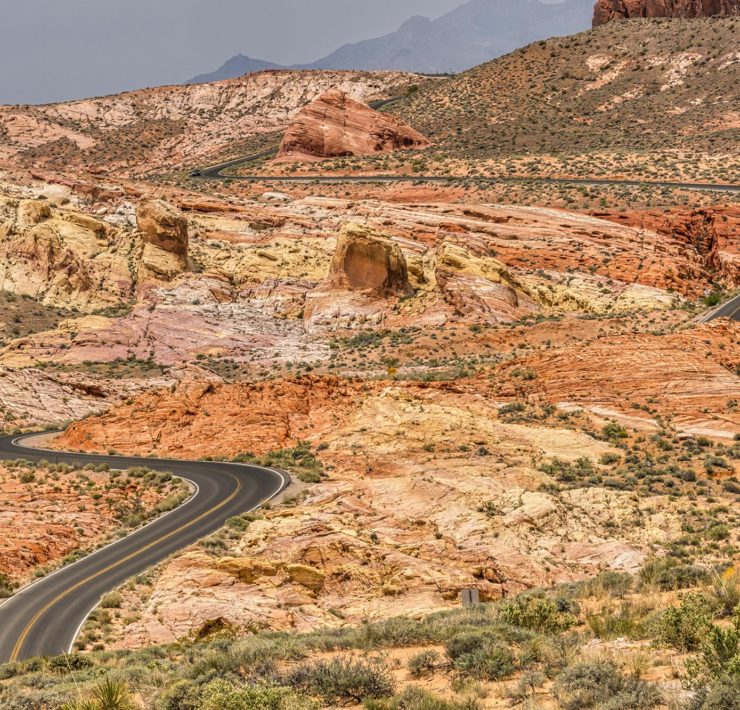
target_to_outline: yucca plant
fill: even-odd
[[[127,684],[122,681],[115,681],[107,678],[94,688],[90,698],[80,700],[63,706],[60,710],[137,710],[131,698]]]

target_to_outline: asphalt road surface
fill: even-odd
[[[194,170],[191,174],[192,178],[211,180],[233,180],[269,183],[312,183],[331,184],[354,183],[400,183],[407,182],[441,184],[449,184],[471,182],[481,185],[503,183],[530,183],[563,185],[649,187],[730,193],[740,193],[740,185],[649,181],[585,178],[517,177],[508,176],[492,177],[479,176],[464,177],[429,175],[350,175],[346,176],[328,175],[305,176],[237,175],[224,174],[225,170],[262,159],[275,156],[277,152],[276,148],[201,169]]]
[[[731,300],[723,304],[713,311],[700,318],[698,322],[709,322],[718,318],[728,318],[734,320],[740,320],[740,294]]]
[[[114,543],[24,588],[0,605],[0,662],[14,661],[42,655],[57,655],[70,650],[85,620],[103,595],[132,577],[159,563],[174,553],[221,528],[227,519],[254,509],[280,492],[288,483],[288,475],[278,471],[249,465],[215,462],[185,461],[66,453],[26,448],[15,437],[1,437],[0,442],[0,460],[16,459],[39,460],[73,464],[105,463],[115,470],[144,466],[156,471],[168,471],[191,482],[197,491],[188,502]]]

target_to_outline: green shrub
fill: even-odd
[[[48,668],[52,671],[57,673],[64,674],[74,671],[80,671],[91,667],[94,665],[91,659],[87,656],[77,653],[72,654],[64,654],[52,657],[47,660]]]
[[[544,597],[525,595],[524,594],[502,604],[499,608],[499,618],[504,622],[512,625],[529,629],[542,633],[559,633],[567,630],[573,626],[577,620],[571,613],[561,611],[555,601]]]
[[[101,608],[106,609],[117,609],[121,608],[123,601],[122,595],[118,592],[112,592],[103,596],[100,603]]]
[[[462,677],[475,678],[490,681],[499,681],[512,675],[517,669],[516,658],[513,652],[506,646],[500,645],[496,646],[480,647],[459,656],[454,662],[454,668]]]
[[[673,557],[650,559],[640,571],[639,576],[641,587],[654,587],[663,591],[675,591],[690,588],[706,582],[710,579],[710,572],[705,568],[693,565],[685,564]]]
[[[740,679],[726,679],[710,685],[697,691],[694,696],[685,703],[682,710],[740,710]]]
[[[517,666],[515,656],[500,637],[489,631],[471,631],[458,634],[449,639],[446,644],[446,653],[456,671],[463,677],[474,677],[493,681],[502,679],[510,675],[515,671]]]
[[[733,567],[729,567],[722,574],[714,573],[710,590],[713,597],[718,602],[718,614],[722,617],[727,617],[732,615],[740,606],[740,570]]]
[[[0,573],[0,598],[6,598],[12,596],[16,587],[15,583],[8,575],[4,573]]]
[[[564,710],[584,710],[588,708],[598,708],[602,710],[647,710],[662,703],[662,695],[657,687],[636,678],[622,676],[612,663],[604,662],[584,662],[568,668],[561,673],[556,680],[555,693]]]
[[[128,686],[125,682],[106,678],[94,688],[89,698],[85,700],[81,700],[62,706],[61,710],[135,710],[135,706],[131,698]]]
[[[439,662],[439,654],[433,650],[426,650],[416,654],[409,659],[408,667],[411,677],[416,678],[421,678],[427,676],[432,675],[435,671]]]
[[[393,679],[387,667],[377,662],[370,663],[350,658],[336,658],[328,661],[319,661],[303,665],[290,671],[286,680],[291,687],[322,698],[325,702],[336,704],[349,702],[360,703],[367,699],[390,697],[395,691]]]
[[[699,594],[687,594],[682,599],[680,606],[667,609],[657,618],[655,631],[657,640],[661,643],[683,651],[695,651],[699,649],[712,625],[713,613],[712,604],[706,596]]]
[[[183,679],[177,681],[166,688],[159,697],[157,705],[157,710],[198,710],[200,699],[200,686],[195,681]]]
[[[596,637],[603,639],[614,639],[624,637],[636,639],[645,637],[645,629],[642,616],[630,603],[623,603],[617,612],[607,609],[598,614],[588,614],[585,621]]]
[[[223,679],[217,679],[212,681],[203,688],[197,710],[297,710],[314,708],[315,704],[308,699],[301,697],[289,688],[285,687],[272,685],[262,682],[253,685],[239,684],[233,684]]]

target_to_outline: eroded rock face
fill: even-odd
[[[366,105],[352,99],[344,92],[332,88],[302,110],[285,133],[278,158],[299,160],[366,155],[408,149],[419,149],[428,147],[430,143],[425,137],[395,117],[376,112]]]
[[[137,211],[137,224],[144,242],[144,248],[142,256],[142,267],[153,276],[166,280],[170,280],[187,269],[187,256],[189,241],[187,220],[177,208],[162,200],[149,200],[141,203]]]
[[[647,229],[670,238],[684,243],[687,249],[696,253],[702,261],[705,269],[715,275],[715,279],[723,282],[731,291],[740,280],[740,207],[732,205],[692,209],[680,208],[631,212],[600,213],[599,216],[614,222],[641,229]]]
[[[593,26],[599,26],[616,19],[643,18],[696,18],[723,15],[740,15],[740,0],[597,0],[594,13]]]
[[[37,200],[17,199],[0,194],[0,289],[20,295],[31,297],[47,305],[90,311],[119,304],[130,299],[134,285],[127,258],[133,247],[133,236],[74,208]]]
[[[380,296],[386,297],[396,294],[407,294],[410,290],[406,260],[399,246],[386,236],[369,228],[351,223],[342,227],[328,278],[324,285],[326,289],[330,288],[373,292]]]
[[[412,293],[406,259],[399,245],[383,234],[366,227],[351,223],[342,227],[327,278],[315,289],[306,295],[305,319],[309,326],[335,326],[356,327],[367,323],[378,324],[382,318],[387,306],[386,299]]]

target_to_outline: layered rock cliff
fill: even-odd
[[[643,18],[695,18],[722,15],[729,16],[740,15],[740,0],[597,0],[594,13],[593,26],[599,26],[616,19]]]

